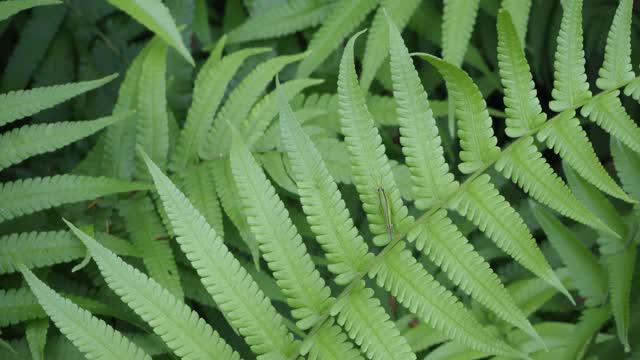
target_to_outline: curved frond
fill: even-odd
[[[450,203],[450,207],[454,209],[471,221],[503,250],[530,271],[557,289],[571,299],[570,295],[547,262],[520,215],[515,211],[490,181],[490,176],[484,173],[467,184],[465,190],[461,193]]]
[[[507,11],[501,11],[498,16],[498,57],[501,82],[504,88],[504,103],[506,107],[505,112],[507,116],[506,122],[507,126],[505,131],[508,136],[515,138],[522,136],[536,129],[546,121],[546,116],[542,111],[537,95],[530,68],[525,56],[524,49],[510,15]]]
[[[633,119],[627,113],[618,96],[620,92],[619,89],[611,92],[595,97],[584,106],[581,110],[581,114],[586,117],[595,122],[602,128],[616,138],[620,140],[626,145],[636,152],[640,153],[640,129]]]
[[[147,196],[123,201],[118,204],[119,215],[123,218],[125,227],[133,244],[139,251],[148,274],[163,287],[168,290],[178,299],[184,299],[184,292],[182,288],[175,259],[168,239],[164,238],[166,232],[150,198]]]
[[[556,112],[561,112],[568,109],[575,108],[591,98],[591,94],[585,71],[585,55],[583,47],[582,10],[583,0],[566,0],[562,2],[563,12],[559,34],[557,38],[557,48],[555,56],[554,69],[554,87],[552,91],[553,100],[549,103],[549,107]]]
[[[297,71],[297,77],[307,77],[317,69],[331,54],[335,50],[340,46],[341,41],[359,25],[365,18],[370,11],[377,5],[379,0],[338,0],[338,2],[324,21],[320,29],[315,32],[308,46],[309,56],[304,59],[300,64]]]
[[[400,30],[405,27],[416,10],[422,0],[406,0],[402,1],[390,0],[382,0],[372,21],[370,32],[369,31],[362,61],[362,72],[360,78],[360,84],[363,89],[368,89],[380,67],[389,55],[389,43],[387,39],[389,38],[388,30],[387,15]]]
[[[629,202],[633,201],[629,197],[617,184],[611,177],[600,162],[584,129],[581,127],[580,122],[575,116],[575,111],[565,112],[554,121],[547,124],[538,132],[537,137],[539,141],[545,141],[547,146],[553,150],[557,154],[584,178],[597,187],[610,195]]]
[[[511,17],[512,23],[516,32],[521,45],[522,47],[525,43],[526,37],[529,18],[532,2],[531,0],[503,0],[501,3],[501,8],[505,10],[509,13]]]
[[[287,303],[293,308],[292,316],[298,320],[297,324],[300,329],[311,329],[331,305],[330,290],[325,284],[311,259],[302,239],[293,224],[284,205],[260,167],[260,166],[235,133],[231,154],[231,167],[246,217],[263,255],[273,273],[277,283],[287,298]]]
[[[563,262],[567,267],[569,271],[569,275],[573,280],[575,285],[579,292],[587,301],[587,306],[595,306],[604,302],[607,291],[607,276],[605,271],[597,259],[587,247],[566,227],[557,219],[547,211],[531,202],[530,205],[532,208],[534,216],[546,234],[549,241],[560,256]]]
[[[490,354],[522,357],[518,352],[486,331],[455,297],[452,293],[445,289],[430,275],[426,271],[405,248],[405,244],[400,242],[386,253],[383,259],[370,271],[369,276],[375,277],[378,285],[383,287],[397,298],[399,302],[422,320],[448,337],[456,340],[472,348]]]
[[[3,110],[0,113],[0,126],[4,125],[23,118],[37,113],[43,110],[64,102],[74,97],[102,86],[108,83],[117,77],[117,73],[100,79],[82,82],[71,83],[35,88],[27,90],[21,90],[0,94],[0,108]],[[14,0],[0,3],[0,4],[30,2],[28,1],[18,1]],[[42,0],[41,3],[59,3],[55,0]]]
[[[36,277],[30,270],[23,266],[20,270],[41,305],[60,330],[87,358],[136,359],[146,359],[151,360],[150,356],[116,330],[102,320],[94,316],[88,311],[81,308],[69,300],[61,296]]]
[[[430,62],[441,74],[445,79],[450,96],[455,103],[455,113],[458,120],[458,134],[461,150],[460,155],[461,163],[458,167],[462,173],[469,174],[489,164],[496,159],[500,151],[493,131],[491,118],[488,112],[486,102],[477,86],[466,72],[450,63],[428,54],[419,54],[422,58]]]
[[[102,177],[93,177],[69,175],[57,175],[52,177],[32,178],[0,184],[0,222],[38,211],[51,208],[62,204],[73,203],[86,200],[92,200],[99,197],[111,194],[118,193],[145,190],[149,189],[147,184],[138,182],[129,182]]]
[[[398,30],[389,19],[390,67],[395,101],[397,105],[396,112],[400,128],[402,150],[411,174],[412,185],[416,207],[423,210],[442,202],[450,196],[459,186],[445,161],[441,138],[425,91],[421,84],[420,79]]]
[[[178,51],[183,58],[192,65],[194,65],[194,60],[182,40],[180,33],[168,8],[163,4],[161,0],[108,0],[108,2],[127,13],[136,20],[156,34],[168,44]]]
[[[228,33],[228,38],[230,43],[236,43],[277,37],[282,36],[302,30],[306,28],[315,26],[321,23],[331,12],[335,5],[335,1],[321,0],[293,0],[280,3],[269,8],[264,12],[256,16],[251,17],[241,25]]]
[[[143,156],[174,230],[177,236],[176,240],[198,274],[204,286],[233,327],[244,337],[255,354],[278,354],[282,357],[290,357],[295,347],[293,339],[284,326],[282,317],[278,314],[268,299],[253,279],[229,251],[222,239],[192,204],[148,158]]]
[[[228,97],[225,103],[216,116],[211,130],[208,134],[207,142],[200,149],[199,155],[205,159],[214,159],[228,155],[231,143],[231,132],[229,125],[239,128],[253,106],[260,97],[266,87],[281,70],[286,66],[292,63],[299,61],[307,56],[307,52],[298,54],[279,56],[268,60],[259,64],[251,73],[247,75]]]
[[[478,12],[480,0],[444,0],[444,9],[442,25],[442,55],[444,60],[456,66],[461,66],[472,34]]]
[[[171,163],[171,169],[176,172],[184,170],[188,164],[197,159],[198,150],[207,141],[206,137],[211,127],[215,115],[224,96],[229,83],[245,60],[250,57],[269,51],[269,48],[254,48],[242,49],[220,59],[224,45],[224,41],[220,40],[201,69],[196,78],[193,91],[193,98],[183,129],[180,134],[176,148],[176,152]]]
[[[0,147],[4,150],[0,154],[0,170],[21,162],[33,156],[49,152],[54,151],[71,143],[89,136],[118,121],[124,121],[131,117],[131,113],[126,115],[106,117],[94,120],[87,121],[67,122],[61,122],[46,124],[41,124],[19,127],[13,130],[3,133],[0,137]]]
[[[605,307],[600,308],[589,308],[584,310],[582,314],[579,322],[574,329],[564,351],[563,359],[580,359],[584,357],[584,354],[591,339],[595,337],[603,325],[611,316],[611,310]]]
[[[222,210],[219,201],[214,180],[206,164],[202,164],[187,170],[183,175],[183,181],[184,193],[194,207],[204,217],[206,221],[215,231],[220,238],[224,238]]]
[[[527,136],[521,141],[515,142],[503,151],[495,166],[496,170],[500,171],[505,177],[509,178],[533,198],[557,211],[563,215],[598,230],[614,232],[598,219],[576,199],[562,179],[557,175],[533,143],[533,137]]]
[[[443,269],[451,281],[481,304],[492,311],[501,318],[526,332],[535,338],[540,338],[526,317],[515,303],[487,262],[475,251],[473,247],[447,216],[447,210],[441,209],[429,216],[427,222],[408,235],[408,240],[416,243],[416,248],[424,252],[435,264]]]
[[[13,0],[11,1],[5,1],[0,4],[0,22],[20,12],[37,6],[52,5],[62,3],[58,0]]]
[[[626,83],[635,78],[631,63],[631,28],[633,4],[633,0],[621,0],[616,11],[607,39],[604,56],[604,61],[599,73],[599,77],[596,82],[597,87],[604,90],[616,88]]]
[[[151,43],[142,63],[137,92],[137,109],[136,144],[140,146],[163,168],[166,164],[169,147],[169,132],[166,95],[166,75],[167,45],[156,37]],[[140,166],[139,174],[145,173]]]
[[[355,70],[353,49],[356,38],[363,32],[359,32],[351,38],[345,48],[341,61],[338,82],[338,97],[340,121],[350,159],[353,181],[357,190],[369,223],[369,228],[374,235],[373,242],[379,246],[385,245],[391,241],[390,237],[395,230],[403,231],[413,220],[403,202],[397,186],[380,136],[366,104],[364,96],[358,82]]]
[[[218,358],[225,359],[239,359],[239,357],[210,326],[185,304],[160,285],[154,280],[125,262],[116,255],[101,245],[70,223],[65,221],[69,227],[88,249],[99,268],[109,287],[146,322],[150,324],[156,334],[180,357],[186,359]]]

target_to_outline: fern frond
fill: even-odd
[[[416,355],[411,350],[405,339],[401,336],[395,325],[389,320],[389,316],[381,306],[379,300],[373,296],[373,290],[365,287],[364,281],[358,281],[347,297],[338,304],[340,310],[337,321],[348,333],[351,338],[359,345],[362,351],[366,353],[369,359],[416,359]]]
[[[67,262],[86,256],[86,251],[82,244],[68,232],[61,231],[15,233],[0,237],[0,247],[3,251],[0,255],[0,275],[17,271],[16,264],[21,262],[28,268],[37,268]],[[97,238],[102,244],[118,254],[125,256],[132,256],[138,254],[135,248],[127,241],[103,234],[98,234]]]
[[[602,128],[616,138],[620,140],[626,145],[636,152],[640,153],[640,129],[627,113],[619,98],[619,89],[611,92],[595,97],[581,108],[581,114],[586,117],[595,122]]]
[[[142,260],[149,276],[156,281],[178,299],[184,299],[184,293],[181,284],[175,259],[168,240],[162,238],[166,232],[150,198],[146,196],[140,198],[122,201],[118,204],[120,216],[124,219],[125,227],[133,244],[139,251],[142,256]]]
[[[300,64],[297,71],[297,78],[310,76],[331,54],[335,50],[340,46],[340,42],[360,24],[371,10],[377,5],[379,0],[338,0],[338,2],[324,21],[320,29],[315,32],[308,46],[309,56],[304,59]]]
[[[616,171],[624,189],[635,199],[640,200],[640,186],[636,180],[640,177],[640,155],[632,151],[618,140],[611,140],[611,151],[613,158]]]
[[[206,164],[202,164],[187,170],[183,175],[183,182],[184,192],[186,196],[193,205],[202,215],[220,238],[224,238],[224,234],[222,212],[216,191],[216,187],[214,181]]]
[[[155,281],[125,262],[116,255],[101,245],[92,238],[65,220],[69,227],[88,249],[92,257],[96,262],[109,287],[143,319],[150,324],[156,334],[179,356],[186,359],[216,358],[227,359],[239,359],[239,357],[210,326],[185,304],[174,296]]]
[[[483,174],[466,184],[466,189],[450,202],[449,206],[471,221],[503,250],[526,268],[571,299],[571,296],[550,267],[525,224],[520,216],[499,193],[490,180],[489,175]]]
[[[607,291],[607,275],[603,268],[591,251],[568,229],[557,219],[544,209],[530,202],[530,206],[536,219],[546,234],[549,241],[560,256],[563,262],[567,267],[569,271],[569,275],[573,280],[575,285],[579,292],[587,301],[587,306],[595,306],[604,302]]]
[[[180,33],[168,8],[163,4],[161,0],[108,0],[109,3],[122,10],[160,37],[164,41],[171,46],[188,62],[194,66],[194,60],[182,40]]]
[[[247,58],[269,51],[269,48],[250,48],[237,51],[221,59],[220,58],[224,45],[224,41],[220,40],[196,77],[193,93],[193,99],[183,129],[180,134],[176,148],[176,153],[172,160],[171,169],[176,172],[184,171],[188,164],[197,159],[198,150],[206,141],[206,137],[225,93],[228,84]]]
[[[138,116],[136,128],[136,144],[142,147],[151,157],[157,163],[162,167],[166,166],[169,144],[169,140],[166,93],[166,83],[165,79],[166,73],[167,45],[157,38],[152,40],[143,62],[138,83],[137,96],[137,112]],[[142,166],[138,174],[143,174]]]
[[[147,359],[152,360],[150,356],[116,330],[102,320],[94,316],[90,312],[79,307],[69,300],[59,295],[40,280],[23,265],[20,270],[39,302],[60,330],[89,359],[109,358],[116,359]]]
[[[59,4],[62,2],[58,0],[13,0],[0,3],[0,22],[22,11],[38,6],[51,5]]]
[[[554,87],[552,91],[553,100],[549,103],[549,107],[556,112],[561,112],[568,109],[575,108],[591,98],[591,94],[585,71],[585,55],[583,47],[582,10],[583,0],[567,0],[562,2],[563,12],[559,34],[557,38],[557,47],[554,64]]]
[[[441,140],[432,110],[415,68],[398,30],[389,18],[389,45],[392,81],[395,101],[397,105],[396,112],[400,128],[402,150],[411,173],[412,187],[415,198],[415,204],[418,209],[427,209],[449,197],[459,186],[445,161]]]
[[[515,138],[522,136],[537,128],[545,122],[546,116],[542,111],[538,98],[528,62],[525,57],[523,45],[519,40],[517,31],[508,12],[502,10],[498,16],[498,56],[501,82],[504,88],[504,103],[506,107],[505,112],[507,116],[506,122],[507,126],[505,131],[508,136]]]
[[[335,5],[335,1],[319,0],[293,0],[280,3],[269,8],[264,12],[256,16],[251,17],[241,25],[228,33],[228,39],[230,43],[236,43],[278,37],[293,33],[320,24],[327,16],[331,12]]]
[[[501,3],[501,8],[507,11],[511,17],[512,23],[520,43],[522,47],[525,43],[530,12],[532,3],[532,0],[503,0]]]
[[[391,20],[399,29],[403,29],[407,24],[420,3],[420,0],[407,0],[403,1],[387,0],[382,0],[372,21],[371,29],[368,35],[362,62],[362,70],[360,78],[360,84],[363,89],[368,89],[380,67],[389,55],[389,43],[387,40],[389,37],[387,19],[387,15]]]
[[[557,211],[564,216],[571,218],[595,229],[615,233],[586,209],[574,196],[560,177],[554,171],[534,145],[532,136],[528,136],[519,141],[515,142],[505,150],[495,164],[496,170],[502,172],[505,177],[509,178],[533,198]]]
[[[596,82],[597,87],[604,90],[616,88],[626,83],[635,78],[631,63],[631,28],[633,4],[633,0],[621,0],[616,11],[610,30],[607,37],[603,64],[599,72],[599,77]]]
[[[329,319],[309,340],[309,350],[307,358],[310,360],[324,359],[335,360],[362,360],[360,352],[351,345],[346,338],[340,327],[334,324],[333,320]]]
[[[526,332],[535,338],[540,338],[526,317],[517,306],[487,262],[475,251],[473,247],[447,216],[446,210],[442,209],[430,215],[426,223],[408,235],[408,240],[416,243],[416,248],[429,256],[433,263],[440,267],[447,273],[447,277],[455,284],[481,304],[492,311],[501,318]]]
[[[0,222],[41,210],[48,209],[62,204],[73,203],[86,200],[91,200],[106,195],[118,193],[145,190],[149,189],[146,183],[120,181],[120,180],[101,177],[93,177],[69,175],[57,175],[52,177],[32,178],[0,184]]]
[[[231,324],[244,337],[255,354],[278,354],[282,357],[289,357],[295,347],[293,339],[284,326],[282,317],[278,314],[257,284],[229,251],[221,238],[183,194],[171,182],[147,157],[143,156],[177,237],[177,241],[201,279],[202,283]]]
[[[355,70],[353,49],[355,41],[362,31],[352,37],[346,45],[340,65],[340,70],[338,80],[338,97],[340,121],[350,159],[353,181],[357,190],[369,223],[369,228],[374,235],[373,242],[379,246],[385,245],[391,241],[390,234],[394,231],[404,231],[413,220],[403,202],[397,186],[380,136],[366,104],[362,90],[359,86]]]
[[[27,340],[32,357],[35,360],[44,360],[44,351],[46,346],[47,336],[49,325],[49,319],[38,319],[28,322],[25,331],[25,337]]]
[[[475,23],[478,11],[480,0],[444,0],[444,9],[442,25],[442,56],[444,60],[456,66],[461,66],[464,58]]]
[[[35,88],[27,90],[20,90],[7,93],[0,95],[0,108],[3,110],[0,113],[0,126],[4,125],[23,118],[37,113],[43,110],[64,102],[74,97],[102,86],[108,83],[117,77],[117,73],[112,75],[99,79],[89,81],[56,85],[52,86]],[[1,4],[27,1],[20,1],[14,0],[0,3]],[[42,0],[41,2],[47,2],[56,3],[59,1],[53,0]]]
[[[244,212],[265,259],[273,272],[277,283],[287,297],[288,304],[293,308],[292,316],[297,319],[298,328],[307,329],[313,326],[328,309],[332,302],[330,291],[317,271],[301,238],[289,217],[285,207],[259,165],[241,141],[235,134],[231,154],[231,165],[234,178],[237,185]]]
[[[0,170],[21,162],[28,158],[41,154],[57,150],[71,143],[89,136],[114,123],[131,117],[131,114],[108,117],[88,121],[66,122],[60,122],[48,124],[40,124],[20,127],[0,135],[0,148],[5,149],[0,155]]]
[[[231,131],[228,124],[239,127],[250,112],[252,107],[260,97],[265,88],[284,67],[292,63],[299,61],[308,55],[306,53],[280,56],[268,60],[260,64],[248,75],[247,75],[228,97],[224,105],[214,119],[213,127],[207,136],[207,142],[200,149],[199,155],[204,159],[212,159],[227,156],[230,149],[231,139]]]
[[[458,133],[461,149],[460,155],[461,163],[458,167],[462,173],[469,174],[493,162],[501,151],[497,146],[497,139],[494,134],[492,126],[492,121],[487,109],[486,103],[480,91],[469,75],[464,71],[450,63],[428,54],[419,54],[419,56],[428,61],[438,70],[445,79],[449,93],[455,104],[455,113],[458,120]]]
[[[444,288],[414,259],[409,251],[405,249],[405,244],[400,242],[388,251],[382,259],[369,273],[370,277],[376,276],[376,283],[391,293],[404,306],[421,319],[450,338],[458,341],[474,349],[490,354],[522,357],[519,353],[486,331],[455,297],[452,293]]]
[[[604,323],[611,317],[611,310],[605,307],[600,308],[593,308],[585,309],[582,314],[579,321],[571,335],[570,339],[566,343],[563,359],[579,359],[583,358],[591,339],[595,337]]]
[[[584,129],[580,126],[580,122],[575,116],[575,111],[568,111],[561,114],[557,119],[544,125],[538,133],[537,137],[539,141],[546,141],[547,147],[551,148],[566,162],[583,177],[601,190],[613,196],[628,202],[632,202],[628,195],[619,187],[604,168],[598,159]]]

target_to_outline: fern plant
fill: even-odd
[[[72,174],[12,179],[0,185],[0,221],[8,224],[0,237],[0,276],[9,285],[0,290],[1,358],[47,358],[326,359],[455,359],[505,358],[574,359],[637,352],[637,271],[640,129],[628,112],[623,93],[637,100],[640,81],[632,70],[632,0],[620,0],[607,36],[603,62],[592,87],[588,81],[583,34],[583,0],[563,0],[550,98],[539,97],[524,46],[533,1],[502,1],[500,5],[472,0],[445,0],[441,9],[441,55],[411,52],[401,31],[426,4],[416,1],[285,1],[265,11],[257,1],[246,4],[255,14],[240,22],[233,1],[226,2],[223,23],[241,24],[213,44],[204,1],[109,1],[150,31],[149,41],[131,59],[109,116],[93,120],[15,126],[15,122],[108,83],[113,77],[1,94],[0,170],[10,171],[27,158],[55,150],[105,129]],[[320,66],[375,8],[357,76],[357,41],[364,31],[351,35],[337,61],[337,71],[325,81],[306,77],[332,71]],[[496,71],[473,44],[473,26],[495,12]],[[269,39],[321,24],[304,53],[281,52],[281,43],[269,48]],[[48,1],[13,0],[0,7],[0,19]],[[61,206],[45,226],[19,224],[20,218]],[[194,73],[190,104],[180,107],[173,99]],[[186,44],[192,31],[208,52],[197,57]],[[604,132],[613,167],[601,162]],[[389,93],[369,93],[375,78]],[[444,80],[446,100],[434,100],[440,93],[439,80]],[[308,91],[314,85],[332,92]],[[83,10],[68,2],[70,12]],[[238,43],[257,41],[251,48]]]

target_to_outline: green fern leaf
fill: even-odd
[[[151,359],[151,357],[116,330],[102,320],[93,316],[90,312],[79,307],[69,300],[62,297],[40,280],[23,265],[20,270],[31,289],[45,310],[63,334],[72,341],[75,346],[89,358],[136,359]]]
[[[580,293],[587,301],[587,306],[595,306],[604,302],[607,290],[607,277],[606,273],[599,262],[587,247],[567,228],[547,211],[541,207],[537,206],[530,202],[535,218],[542,227],[554,249],[556,250],[569,270],[570,277],[574,280],[574,283]]]
[[[574,196],[560,177],[554,171],[534,145],[532,136],[528,136],[519,141],[515,142],[502,153],[495,165],[496,170],[500,171],[505,177],[509,178],[533,198],[557,211],[564,216],[571,218],[595,229],[607,231],[615,235],[615,233],[586,209]]]
[[[444,0],[444,9],[442,25],[442,55],[444,60],[456,66],[461,66],[464,58],[475,23],[478,11],[480,0]]]
[[[313,27],[321,23],[330,13],[335,5],[335,1],[319,0],[294,0],[280,3],[269,8],[264,12],[256,16],[251,17],[241,25],[228,33],[228,38],[230,43],[236,43],[278,37],[293,33],[309,27]]]
[[[122,181],[103,177],[92,177],[69,175],[58,175],[50,177],[33,178],[4,183],[0,184],[0,222],[6,221],[17,217],[64,204],[93,199],[110,194],[144,190],[148,190],[148,185],[143,183]]]
[[[371,10],[377,5],[379,0],[339,0],[330,15],[324,21],[320,29],[315,32],[308,46],[309,56],[304,59],[300,64],[297,71],[297,78],[310,76],[331,54],[335,50],[340,46],[340,42],[360,24]]]
[[[412,185],[416,208],[424,210],[442,202],[454,193],[459,184],[449,170],[448,164],[445,162],[441,140],[432,110],[415,68],[398,30],[389,18],[389,35],[391,71],[397,116],[400,127],[402,150],[411,174]]]
[[[255,354],[279,354],[281,358],[291,356],[295,343],[283,324],[283,319],[275,310],[256,283],[225,246],[222,239],[189,201],[147,157],[143,156],[169,218],[177,236],[177,242],[201,278],[203,284],[216,303],[234,328],[243,335]]]
[[[300,329],[307,329],[313,326],[328,309],[331,305],[330,290],[325,284],[313,263],[300,236],[291,221],[285,207],[254,158],[235,134],[231,154],[231,165],[234,178],[238,188],[241,201],[251,229],[270,268],[273,272],[277,283],[287,297],[288,304],[293,307],[292,314],[294,318],[298,319],[297,324]]]
[[[168,156],[169,140],[166,94],[166,84],[165,80],[167,47],[165,43],[156,38],[151,43],[143,61],[138,84],[137,95],[137,111],[138,117],[136,129],[136,144],[142,147],[151,157],[157,163],[164,167]],[[139,174],[145,173],[140,165]]]
[[[12,122],[32,115],[66,101],[83,93],[90,91],[110,82],[117,77],[117,73],[103,78],[90,81],[71,83],[11,92],[0,95],[0,107],[2,111],[0,114],[0,126],[7,124]],[[8,2],[19,2],[14,0],[4,2],[0,4],[5,4]]]
[[[180,134],[176,149],[176,153],[172,161],[171,169],[176,172],[184,170],[188,164],[196,160],[198,150],[206,141],[206,137],[225,93],[227,86],[239,68],[247,58],[269,51],[269,48],[251,48],[240,50],[221,59],[220,58],[224,45],[224,41],[220,40],[200,71],[195,81],[192,104],[188,112],[184,127]]]
[[[62,231],[15,233],[0,237],[0,247],[3,251],[0,255],[0,275],[17,271],[16,263],[24,264],[28,269],[43,267],[71,261],[85,257],[86,250],[79,241],[68,232]],[[129,242],[109,235],[98,233],[96,238],[105,246],[120,255],[125,256],[134,256],[139,257],[139,253]]]
[[[525,57],[523,46],[518,37],[518,33],[512,21],[509,12],[501,11],[498,17],[498,56],[501,81],[504,88],[504,102],[506,106],[505,112],[507,116],[506,122],[507,126],[505,131],[508,136],[515,138],[525,135],[536,129],[545,122],[546,116],[543,112],[536,94],[535,86],[528,63]]]
[[[353,348],[351,344],[347,341],[346,336],[342,331],[340,327],[335,325],[331,319],[323,325],[316,334],[309,339],[309,350],[307,358],[310,360],[322,359],[341,360],[361,360],[362,357],[357,349]]]
[[[579,321],[571,335],[571,337],[568,341],[565,349],[563,359],[583,359],[589,343],[594,336],[596,336],[603,324],[611,317],[611,310],[603,306],[603,308],[593,308],[584,310]]]
[[[595,122],[602,128],[616,138],[620,140],[626,145],[636,152],[640,153],[640,129],[635,122],[626,112],[619,98],[619,89],[611,92],[595,97],[584,106],[581,110],[581,114],[586,117]]]
[[[404,28],[420,3],[420,0],[408,0],[404,1],[386,0],[380,0],[381,3],[377,10],[372,22],[371,29],[368,35],[362,64],[362,72],[360,78],[360,84],[363,89],[368,89],[380,67],[383,63],[389,54],[388,27],[385,12],[394,24],[400,29]]]
[[[382,260],[369,273],[370,277],[376,277],[376,283],[391,293],[404,306],[421,319],[450,338],[458,341],[476,350],[490,354],[523,357],[519,353],[486,331],[455,297],[452,293],[444,288],[414,259],[409,251],[405,249],[405,244],[400,242],[388,251]]]
[[[393,231],[405,231],[413,220],[403,202],[397,186],[380,136],[367,107],[364,96],[358,82],[355,70],[353,49],[355,41],[362,31],[352,37],[346,45],[340,65],[340,70],[338,80],[338,96],[340,121],[350,159],[353,180],[366,213],[369,224],[369,228],[374,235],[373,242],[379,246],[385,245],[391,241],[390,236]]]
[[[599,77],[596,82],[597,87],[603,90],[615,88],[627,83],[635,78],[631,63],[631,28],[633,4],[633,0],[621,0],[616,11],[607,39],[604,62],[599,72]]]
[[[557,40],[557,48],[555,56],[554,69],[554,88],[552,91],[552,96],[554,100],[549,103],[549,107],[556,112],[561,112],[565,110],[578,107],[591,98],[591,94],[585,71],[585,57],[583,46],[582,11],[583,0],[567,0],[562,2],[563,13],[560,30]]]
[[[224,238],[224,234],[222,212],[219,202],[214,181],[206,164],[202,164],[186,171],[183,175],[184,192],[188,199],[206,220],[209,225],[213,228],[220,238]]]
[[[492,121],[489,115],[485,101],[479,89],[467,73],[450,63],[428,54],[420,54],[418,55],[435,66],[445,79],[449,93],[455,104],[455,113],[458,120],[458,135],[461,147],[460,158],[462,162],[459,166],[460,172],[468,174],[492,163],[497,157],[500,152],[492,127]]]
[[[625,190],[629,192],[634,199],[640,200],[640,187],[637,181],[640,175],[640,155],[632,151],[618,140],[611,140],[611,151],[618,176]]]
[[[33,156],[57,150],[71,143],[89,136],[114,123],[131,117],[131,113],[121,116],[106,117],[90,121],[68,122],[62,122],[47,124],[40,124],[20,127],[0,135],[0,148],[5,149],[0,156],[0,170],[21,162]]]
[[[250,74],[245,77],[229,96],[226,102],[214,119],[213,127],[207,136],[207,142],[200,149],[199,155],[204,159],[213,159],[222,157],[228,155],[231,142],[231,131],[228,124],[238,127],[244,122],[252,107],[260,97],[265,88],[284,67],[292,63],[299,61],[308,55],[305,53],[281,56],[273,58],[258,65]]]
[[[239,359],[239,357],[210,326],[185,304],[174,296],[155,281],[125,262],[116,255],[101,245],[92,238],[65,220],[69,227],[88,249],[92,257],[96,262],[109,287],[143,319],[151,325],[155,333],[179,356],[186,359],[216,358],[225,359]]]
[[[298,123],[292,110],[285,99],[281,98],[280,123],[283,144],[292,164],[293,176],[296,182],[301,202],[311,228],[330,262],[327,269],[336,275],[335,282],[339,284],[347,284],[357,276],[373,258],[373,254],[369,253],[366,244],[355,228],[335,183],[310,139]],[[409,359],[415,358],[406,342],[401,336],[377,300],[372,299],[372,290],[363,289],[362,285],[348,295],[340,312],[338,323],[343,326],[351,338],[360,346],[370,359],[404,358]],[[320,335],[321,331],[313,337]]]
[[[529,18],[532,2],[531,0],[503,0],[501,3],[501,7],[508,12],[511,18],[513,26],[522,47],[525,43]]]
[[[575,116],[575,111],[568,111],[561,114],[557,119],[544,125],[538,133],[537,137],[539,141],[546,141],[547,147],[551,148],[566,162],[583,177],[601,190],[613,196],[628,202],[632,202],[628,195],[619,187],[604,168],[598,159],[584,129],[580,126],[580,122]]]
[[[44,360],[44,351],[46,346],[47,336],[49,325],[49,319],[38,319],[28,322],[27,326],[25,330],[25,336],[29,345],[30,350],[33,360]]]
[[[465,216],[484,232],[503,250],[526,268],[571,299],[571,296],[548,264],[528,229],[519,215],[499,193],[490,181],[489,175],[483,174],[466,184],[465,190],[450,202],[449,206]]]
[[[13,0],[11,1],[5,1],[0,4],[0,22],[20,12],[37,6],[52,5],[62,3],[58,0]]]
[[[138,249],[145,267],[150,277],[156,281],[178,299],[184,299],[184,293],[180,281],[177,267],[173,253],[168,240],[162,238],[166,232],[156,211],[150,198],[145,196],[140,198],[123,201],[118,204],[119,208],[119,213],[123,220],[132,243]]]
[[[178,51],[179,54],[192,65],[194,65],[194,61],[189,51],[185,46],[173,18],[168,9],[160,0],[108,0],[108,2],[127,13],[136,20],[156,34],[168,44]]]

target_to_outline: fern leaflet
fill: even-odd
[[[444,10],[442,26],[442,55],[444,60],[456,66],[461,66],[467,49],[477,16],[480,0],[444,0]]]
[[[503,0],[501,3],[501,7],[509,13],[511,17],[512,23],[516,31],[520,44],[525,44],[529,15],[531,9],[532,1],[530,0]]]
[[[633,0],[621,0],[616,11],[607,39],[604,62],[599,72],[599,77],[596,82],[597,87],[603,90],[613,89],[627,83],[635,78],[631,63],[631,29]]]
[[[585,309],[569,340],[564,351],[562,359],[579,359],[583,358],[588,345],[592,338],[596,336],[602,326],[611,316],[611,310],[605,307],[600,308],[595,308]]]
[[[206,164],[201,164],[186,171],[183,176],[183,182],[184,192],[188,199],[206,220],[209,225],[213,228],[220,238],[224,238],[224,234],[222,212],[219,202],[214,181]]]

